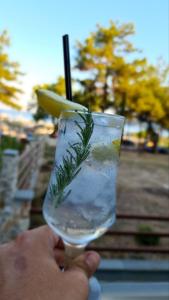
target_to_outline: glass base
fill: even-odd
[[[75,258],[83,253],[84,253],[84,248],[85,250],[86,245],[79,245],[75,244],[77,245],[70,244],[64,241],[63,240],[65,247],[65,256],[70,259],[71,259],[71,260]]]

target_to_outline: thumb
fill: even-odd
[[[89,278],[93,275],[96,270],[98,266],[100,261],[100,257],[98,253],[94,251],[88,251],[74,259],[71,263],[67,270],[69,272],[80,272],[85,274],[87,278]]]

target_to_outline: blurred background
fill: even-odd
[[[35,1],[7,0],[0,3],[0,19],[0,243],[5,242],[15,238],[17,234],[28,228],[33,228],[45,223],[41,214],[41,209],[53,162],[57,138],[56,126],[58,121],[52,118],[38,106],[35,94],[37,88],[49,89],[65,97],[65,89],[62,44],[62,35],[69,33],[72,74],[73,95],[74,101],[90,107],[92,111],[100,111],[120,114],[126,117],[122,148],[117,190],[117,221],[108,234],[91,244],[90,247],[99,249],[102,256],[106,258],[169,259],[169,234],[168,230],[169,214],[169,110],[169,20],[168,16],[169,4],[167,0],[144,0],[140,1],[126,0],[82,1]]]

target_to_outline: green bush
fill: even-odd
[[[2,157],[3,151],[7,149],[11,149],[18,150],[20,153],[23,150],[24,146],[24,144],[20,142],[17,138],[8,136],[2,136],[0,139],[0,168],[1,170],[2,162]]]
[[[151,235],[151,234],[147,236],[148,235],[144,235],[144,233],[153,233],[153,230],[150,225],[141,224],[138,228],[138,233],[142,233],[137,235],[136,235],[135,239],[138,244],[148,246],[155,246],[159,245],[160,241],[160,236],[156,235]]]
[[[8,136],[2,136],[0,142],[0,150],[1,152],[5,150],[6,149],[14,149],[20,151],[18,152],[22,151],[23,147],[23,145],[17,138]]]

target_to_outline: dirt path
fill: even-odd
[[[169,162],[168,157],[164,155],[142,154],[140,155],[136,153],[130,152],[123,152],[121,158],[118,178],[117,195],[117,208],[118,212],[122,213],[136,213],[164,215],[169,211],[169,198],[168,200],[169,192]]]

